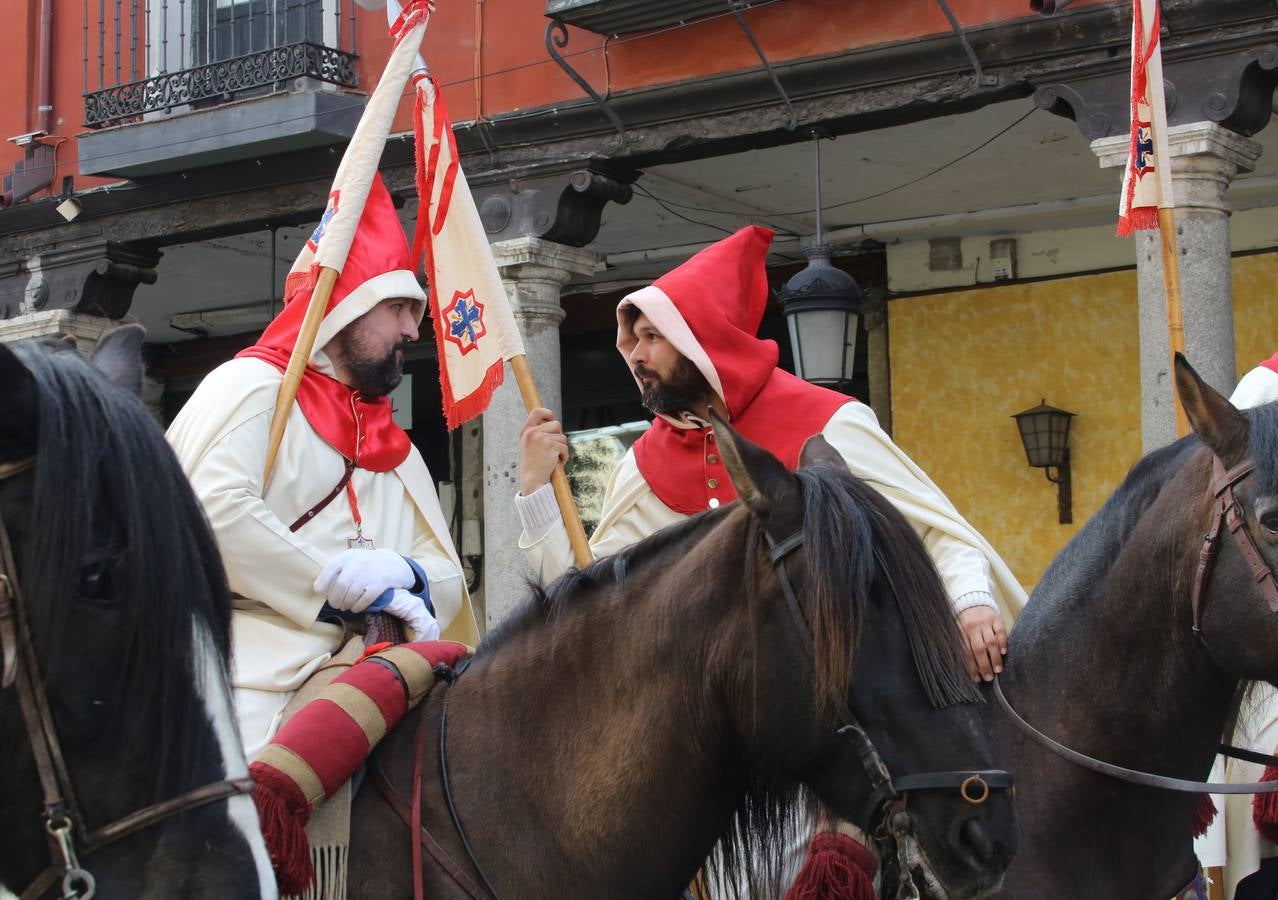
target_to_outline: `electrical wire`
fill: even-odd
[[[879,192],[850,200],[822,207],[820,211],[825,212],[875,199],[916,184],[945,170],[977,153],[1020,124],[1035,112],[1036,108],[1030,110],[973,148],[922,175],[903,183]],[[780,217],[811,214],[813,209],[804,209],[789,211],[747,211],[738,212],[689,204],[658,196],[639,184],[633,184],[632,189],[655,201],[669,212],[695,224],[718,227],[680,214],[670,207],[693,211],[744,217],[758,216],[769,217]],[[776,229],[793,235],[797,233],[787,229]]]

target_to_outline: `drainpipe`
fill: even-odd
[[[51,96],[52,43],[53,0],[40,0],[38,99],[36,122],[36,129],[46,134],[51,133],[51,115],[52,111]]]

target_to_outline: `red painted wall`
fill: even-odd
[[[423,55],[442,84],[454,122],[583,100],[582,91],[549,59],[545,47],[545,0],[440,0],[425,41]],[[602,94],[717,75],[760,65],[737,21],[726,15],[673,29],[608,39],[572,28],[565,52],[578,71]],[[771,62],[818,56],[949,31],[949,25],[935,0],[787,0],[743,13]],[[54,0],[52,134],[67,140],[59,145],[52,191],[59,191],[63,176],[78,172],[74,136],[84,130],[82,93],[85,82],[85,26],[83,5]],[[0,107],[0,139],[35,129],[39,0],[10,0],[5,11],[6,52],[0,55],[0,76],[9,96]],[[357,37],[361,83],[372,89],[390,50],[384,14],[358,8]],[[949,0],[955,15],[966,28],[1031,16],[1027,0]],[[89,3],[89,88],[98,87],[98,3]],[[114,2],[107,2],[106,82],[115,82]],[[122,81],[128,81],[128,8],[135,2],[142,30],[146,0],[124,0],[125,32],[121,49]],[[9,173],[23,152],[8,142],[0,144],[0,173]],[[411,128],[409,104],[404,103],[394,130],[405,131]],[[78,190],[110,181],[76,176]],[[1076,0],[1073,9],[1123,0]]]

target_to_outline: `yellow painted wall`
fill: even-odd
[[[888,305],[894,439],[944,490],[959,509],[998,550],[1028,590],[1036,584],[1051,559],[1102,504],[1141,454],[1138,326],[1135,270],[895,299]],[[1278,252],[1235,258],[1233,283],[1237,363],[1239,376],[1278,350]],[[1028,467],[1011,415],[1041,401],[1076,413],[1071,432],[1074,524],[1057,524],[1055,489],[1040,470]]]
[[[1136,274],[1133,270],[892,300],[889,323],[894,439],[939,485],[964,515],[995,547],[1029,590],[1061,547],[1102,503],[1141,452]],[[1048,482],[1042,470],[1029,468],[1012,415],[1043,401],[1078,414],[1071,426],[1074,525],[1058,524],[1055,485]]]
[[[1260,254],[1234,258],[1232,284],[1234,300],[1236,364],[1239,377],[1278,351],[1278,252]]]

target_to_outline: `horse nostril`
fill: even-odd
[[[978,820],[974,818],[966,820],[960,829],[960,839],[964,847],[973,854],[978,861],[983,863],[989,861],[994,854],[994,848],[988,836]]]

